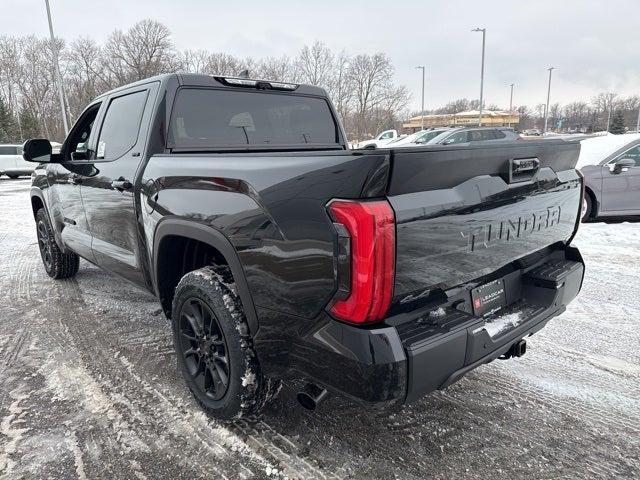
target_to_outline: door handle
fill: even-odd
[[[76,174],[71,174],[70,176],[69,174],[67,181],[68,183],[73,185],[77,185],[82,183],[82,178],[80,175]]]
[[[120,177],[120,178],[111,182],[111,188],[117,190],[121,192],[126,190],[130,190],[133,186],[131,182],[127,180],[122,177]]]

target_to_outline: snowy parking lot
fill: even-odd
[[[584,224],[576,240],[586,260],[587,272],[582,293],[566,312],[529,340],[525,357],[483,365],[453,386],[396,411],[374,412],[332,396],[313,414],[298,407],[290,384],[259,419],[222,424],[203,415],[176,372],[170,327],[153,297],[83,261],[76,279],[51,281],[41,266],[29,200],[30,181],[0,178],[0,479],[37,478],[195,478],[412,479],[439,478],[640,478],[640,222]]]

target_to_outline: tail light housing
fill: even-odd
[[[338,284],[345,286],[339,290],[330,308],[331,314],[338,319],[355,324],[366,324],[382,320],[388,311],[392,299],[395,274],[395,218],[393,210],[387,201],[362,201],[334,200],[328,204],[328,211],[336,226],[340,240],[338,260]]]

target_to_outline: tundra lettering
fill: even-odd
[[[480,248],[488,248],[500,242],[507,242],[514,239],[521,238],[527,235],[559,225],[561,208],[557,206],[513,219],[504,220],[497,223],[491,223],[473,229],[468,232],[461,232],[462,237],[468,238],[467,249],[470,253]]]
[[[351,150],[333,105],[322,88],[291,83],[193,74],[166,74],[127,85],[99,96],[81,114],[57,154],[46,139],[31,139],[24,144],[24,159],[38,163],[32,182],[31,201],[44,269],[54,280],[75,276],[81,257],[155,295],[171,325],[179,372],[202,408],[221,419],[257,414],[287,379],[303,379],[297,400],[312,410],[331,392],[368,405],[386,406],[411,402],[432,391],[445,388],[479,365],[525,353],[524,341],[565,309],[581,289],[584,267],[580,252],[568,243],[575,233],[582,197],[581,177],[574,171],[580,143],[563,139],[523,140]],[[504,177],[513,158],[523,159],[521,175]],[[498,319],[515,313],[520,320],[516,326]],[[492,323],[506,327],[496,334]]]

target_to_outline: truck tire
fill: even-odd
[[[178,368],[195,398],[206,412],[219,419],[232,419],[259,413],[269,400],[277,395],[282,382],[267,378],[262,375],[241,303],[236,293],[236,289],[229,268],[209,266],[185,274],[176,288],[172,306],[172,321]]]
[[[63,253],[57,244],[55,240],[49,219],[45,210],[42,208],[36,212],[36,221],[38,244],[44,267],[47,274],[52,278],[57,279],[61,279],[73,277],[78,272],[79,266],[79,256],[73,252]]]

